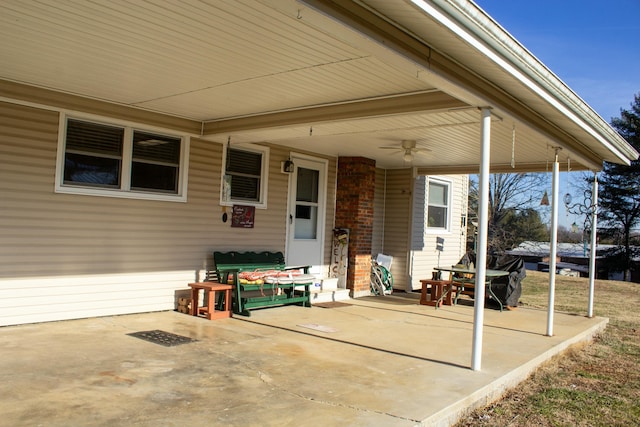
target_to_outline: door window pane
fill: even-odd
[[[300,167],[297,169],[295,227],[294,237],[297,239],[316,239],[317,235],[318,199],[319,171]]]
[[[317,203],[318,201],[318,189],[319,171],[300,167],[297,170],[297,189],[296,200],[301,201]]]
[[[318,213],[317,206],[313,206],[303,205],[304,206],[296,205],[295,231],[294,236],[297,239],[316,239],[317,235],[317,219]],[[300,213],[302,216],[298,216]]]

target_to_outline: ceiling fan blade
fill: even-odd
[[[403,140],[401,143],[401,148],[406,150],[409,149],[415,149],[416,147],[416,141],[414,140]]]
[[[431,150],[422,146],[417,144],[415,140],[402,140],[400,144],[396,145],[392,145],[380,146],[377,148],[387,150],[394,150],[398,153],[403,155],[405,159],[405,162],[410,161],[409,159],[416,154],[426,155],[426,153],[430,153]]]
[[[431,152],[423,151],[413,151],[412,154],[415,155],[423,157],[426,156],[431,156]]]

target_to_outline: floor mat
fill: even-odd
[[[329,308],[336,308],[340,307],[351,306],[352,304],[340,302],[338,301],[333,301],[331,302],[319,303],[313,304],[314,307]]]
[[[198,341],[187,337],[163,331],[159,330],[152,330],[150,331],[143,331],[132,333],[126,334],[128,335],[168,347],[170,347],[188,343]]]

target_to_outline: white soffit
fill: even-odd
[[[44,0],[36,2],[0,2],[0,79],[204,122],[203,129],[241,119],[256,118],[257,127],[234,131],[229,125],[224,132],[208,131],[205,138],[224,143],[230,136],[238,141],[274,143],[332,155],[369,155],[384,167],[408,166],[388,152],[378,150],[379,141],[413,139],[432,145],[432,155],[416,159],[412,166],[451,165],[457,170],[475,171],[479,149],[479,111],[467,107],[487,106],[487,100],[465,86],[429,70],[430,45],[484,77],[488,87],[499,87],[522,98],[520,106],[547,114],[536,131],[500,108],[493,110],[492,163],[500,167],[514,163],[540,170],[548,160],[547,148],[556,137],[570,144],[572,149],[561,152],[561,162],[570,158],[575,167],[598,167],[601,159],[611,159],[612,148],[586,134],[544,100],[525,91],[519,83],[433,17],[429,17],[408,0],[368,0],[340,3],[356,9],[365,4],[387,16],[384,22],[394,22],[392,34],[370,25],[366,34],[296,0],[238,0],[231,2],[186,0],[179,2],[151,1],[67,2]],[[292,120],[284,126],[267,125],[270,114],[299,113],[368,100],[401,98],[415,94],[438,93],[450,94],[449,108],[380,112],[369,117],[337,115],[334,119],[307,122]],[[408,56],[387,45],[386,34],[403,39],[399,46],[412,50]],[[430,1],[451,6],[461,2]],[[413,36],[402,33],[397,28],[407,29]],[[319,3],[332,3],[328,0],[312,0]]]
[[[596,152],[607,161],[626,162],[638,155],[609,125],[550,71],[487,15],[473,3],[465,0],[406,0],[395,3],[382,0],[363,0],[367,5],[415,35],[433,48],[446,53],[450,57],[517,98],[525,105],[545,118],[549,123],[566,130],[587,148]],[[425,13],[415,13],[418,8],[440,18],[434,19]],[[508,115],[507,111],[501,111],[502,115]]]
[[[216,2],[141,2],[71,3],[54,0],[38,2],[4,3],[0,5],[0,39],[20,41],[17,43],[0,43],[0,58],[14,59],[1,67],[2,78],[89,97],[176,115],[201,121],[313,105],[431,89],[414,75],[399,75],[394,68],[322,31],[313,29],[295,15],[299,5],[294,2],[275,2],[287,5],[287,14],[277,11],[271,4],[252,1]]]

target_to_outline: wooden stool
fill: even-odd
[[[197,283],[190,283],[192,304],[191,305],[191,315],[196,316],[203,314],[208,320],[231,317],[231,295],[232,285],[224,284],[213,282],[199,282]],[[215,297],[215,292],[224,292],[224,301],[223,310],[216,310]],[[198,308],[199,297],[199,293],[201,289],[208,291],[208,297],[205,297],[203,303],[203,307]]]
[[[420,280],[422,285],[420,303],[422,305],[436,306],[436,308],[443,305],[453,305],[452,293],[453,283],[454,282],[442,280]],[[430,299],[427,299],[427,289],[428,285],[431,285]]]

